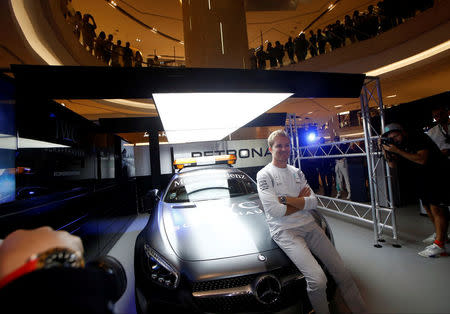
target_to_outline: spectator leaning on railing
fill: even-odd
[[[113,35],[109,34],[107,39],[105,32],[102,30],[97,38],[95,31],[97,27],[94,17],[89,14],[83,14],[79,11],[75,11],[71,5],[71,0],[63,0],[65,1],[62,5],[61,10],[67,22],[71,25],[76,38],[80,41],[85,48],[98,59],[106,63],[106,65],[117,66],[133,66],[133,59],[136,67],[142,67],[143,59],[141,51],[136,51],[136,55],[132,50],[128,42],[128,47],[122,47],[120,39],[115,46],[113,42]]]
[[[398,25],[415,16],[417,12],[421,12],[434,6],[434,0],[417,0],[413,1],[397,0],[384,0],[378,2],[376,6],[369,5],[366,12],[362,12],[358,10],[354,10],[351,16],[345,14],[343,25],[339,19],[334,24],[330,24],[323,28],[316,31],[317,35],[315,35],[313,30],[310,31],[311,36],[308,41],[307,50],[309,50],[310,57],[325,53],[329,50],[334,50],[346,45],[347,38],[352,43],[369,39]],[[294,48],[297,62],[304,61],[307,57],[303,52],[304,43],[300,45],[298,42],[302,33],[294,39]],[[294,58],[290,56],[288,48],[290,45],[288,40],[284,47],[287,52],[291,63],[295,63]],[[268,44],[268,54],[271,49]],[[262,47],[255,50],[259,51],[263,49]],[[329,43],[330,49],[326,48]],[[277,66],[272,63],[271,67]],[[282,62],[277,62],[281,66]]]

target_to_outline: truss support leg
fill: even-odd
[[[370,190],[371,202],[372,214],[374,237],[374,247],[378,248],[382,247],[379,243],[379,226],[378,215],[376,205],[377,207],[377,201],[375,197],[375,188],[373,182],[373,168],[372,159],[370,155],[371,151],[371,140],[369,136],[370,132],[368,128],[369,128],[369,115],[367,103],[367,94],[366,87],[364,84],[360,99],[361,101],[361,105],[363,121],[363,125],[365,141],[365,146],[367,154],[368,177]]]
[[[396,215],[396,211],[394,203],[393,190],[392,177],[390,169],[388,165],[387,161],[385,161],[385,165],[387,182],[388,186],[389,206],[392,210],[391,216],[392,228],[394,242],[395,243],[391,245],[396,248],[401,248],[401,246],[398,242],[397,230]],[[384,104],[383,101],[380,82],[379,78],[375,78],[378,97],[378,104],[380,112],[380,117],[382,132],[383,132],[385,124]]]

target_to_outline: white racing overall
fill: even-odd
[[[298,197],[300,191],[308,185],[304,175],[299,169],[289,165],[285,168],[277,168],[271,163],[257,173],[258,192],[264,208],[267,222],[273,239],[304,275],[307,283],[307,290],[310,301],[316,313],[329,313],[326,291],[327,279],[321,267],[313,255],[317,256],[326,267],[335,280],[348,307],[353,313],[366,313],[366,308],[360,294],[349,272],[345,267],[337,251],[323,231],[315,222],[309,210],[317,208],[317,199],[312,190],[310,196],[305,198],[305,208],[289,215],[285,216],[287,206],[279,203],[278,196]]]

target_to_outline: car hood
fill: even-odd
[[[179,204],[165,203],[163,207],[163,223],[166,234],[172,248],[179,258],[190,261],[210,260],[249,254],[266,251],[278,248],[270,235],[261,203],[258,197],[257,194],[221,200],[212,200]]]

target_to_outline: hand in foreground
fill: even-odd
[[[20,229],[13,232],[6,237],[0,246],[0,279],[7,275],[24,264],[31,255],[40,253],[52,248],[69,248],[83,255],[83,246],[80,238],[72,235],[65,231],[56,231],[49,227],[40,227],[40,228],[29,230],[24,230]]]
[[[308,185],[304,187],[300,192],[298,196],[299,197],[309,197],[311,194],[311,190],[309,186]]]

